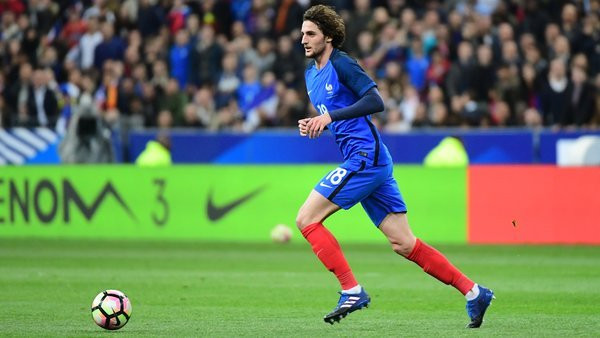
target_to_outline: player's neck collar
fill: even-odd
[[[324,68],[325,68],[327,64],[331,58],[337,51],[337,49],[336,48],[332,48],[331,52],[326,58],[324,63],[322,67],[320,67],[320,63],[317,59],[313,60],[315,61],[315,68],[319,71]],[[324,58],[324,55],[323,56]]]

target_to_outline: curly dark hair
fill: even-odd
[[[317,25],[324,35],[332,39],[332,45],[336,48],[340,48],[345,38],[345,25],[343,19],[338,15],[333,7],[322,5],[316,5],[311,7],[304,13],[303,18],[304,21],[310,21]]]

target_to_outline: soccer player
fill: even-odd
[[[482,324],[484,314],[494,297],[492,291],[473,282],[453,265],[440,252],[414,236],[409,226],[406,215],[407,209],[392,173],[393,165],[391,157],[376,128],[372,123],[369,115],[384,110],[384,105],[374,82],[354,60],[338,49],[345,38],[345,28],[343,20],[331,7],[317,5],[310,8],[304,13],[301,31],[305,57],[312,59],[305,72],[307,94],[320,116],[298,120],[300,135],[312,138],[319,137],[326,127],[332,132],[344,158],[344,163],[330,172],[317,183],[298,212],[296,223],[302,234],[311,245],[312,249],[324,266],[336,276],[342,288],[337,306],[324,317],[324,321],[333,324],[352,312],[368,306],[370,298],[366,291],[357,281],[336,239],[323,225],[324,220],[341,208],[348,209],[360,202],[372,221],[387,238],[395,252],[416,263],[427,273],[460,291],[467,299],[467,312],[471,320],[467,327],[476,328]]]

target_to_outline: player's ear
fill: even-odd
[[[329,43],[331,43],[333,39],[329,37],[326,37],[325,41]]]

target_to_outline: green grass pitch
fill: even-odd
[[[0,336],[104,336],[111,333],[126,336],[204,336],[208,337],[255,336],[370,336],[375,337],[394,336],[600,336],[600,247],[542,246],[438,246],[454,263],[475,280],[493,289],[497,295],[480,330],[464,330],[467,319],[462,295],[425,274],[414,264],[394,254],[386,245],[342,245],[357,277],[373,298],[370,308],[352,314],[340,323],[332,326],[323,322],[322,318],[337,302],[337,281],[320,264],[309,249],[298,237],[290,245],[188,242],[156,242],[41,240],[36,239],[0,240]],[[104,331],[93,323],[90,312],[91,301],[98,292],[109,288],[121,289],[130,297],[133,307],[132,319],[124,328],[115,332]]]

